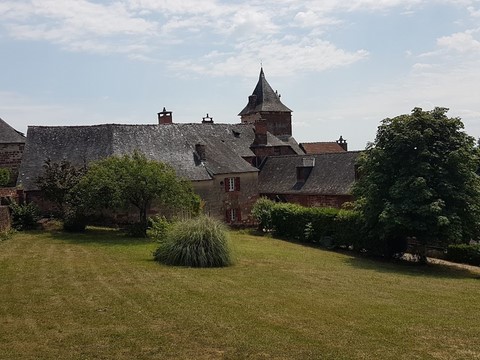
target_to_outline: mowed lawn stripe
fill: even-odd
[[[0,359],[49,359],[58,358],[81,359],[313,359],[479,359],[478,325],[480,321],[479,273],[456,270],[440,266],[421,267],[383,262],[309,247],[274,239],[232,232],[232,240],[236,261],[233,267],[216,269],[199,269],[163,266],[154,262],[151,254],[157,245],[150,241],[129,239],[117,231],[95,229],[79,235],[56,233],[20,233],[0,244]]]

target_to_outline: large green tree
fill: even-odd
[[[55,206],[59,216],[64,219],[69,209],[78,202],[74,197],[72,190],[78,183],[86,171],[86,165],[79,167],[75,167],[68,161],[64,159],[60,162],[55,162],[48,158],[47,158],[43,166],[43,172],[36,180],[36,184],[42,192],[45,198],[52,202]]]
[[[479,229],[480,211],[480,184],[477,172],[479,161],[478,150],[475,146],[475,140],[463,131],[463,124],[459,118],[446,116],[448,109],[438,107],[430,111],[424,111],[420,108],[414,108],[411,114],[383,120],[378,129],[375,141],[366,148],[358,163],[360,178],[353,191],[357,198],[356,203],[364,215],[369,237],[366,246],[387,255],[399,250],[407,237],[414,237],[423,247],[430,244],[462,242],[477,237]]]
[[[76,192],[83,198],[85,208],[102,208],[113,209],[120,208],[127,209],[132,206],[138,210],[141,235],[146,235],[148,210],[154,205],[186,210],[195,213],[199,210],[200,198],[194,193],[190,182],[176,176],[174,169],[167,164],[147,159],[145,155],[135,151],[132,155],[114,156],[104,159],[92,164],[76,188]]]

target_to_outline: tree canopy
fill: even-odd
[[[54,162],[47,158],[43,166],[43,173],[36,180],[36,184],[42,192],[46,199],[50,200],[54,203],[61,218],[64,218],[66,213],[71,205],[77,202],[71,197],[74,196],[72,191],[86,171],[86,167],[85,165],[79,168],[75,167],[71,163],[64,159],[60,163]]]
[[[424,111],[420,108],[416,108],[409,114],[383,120],[378,129],[375,141],[369,145],[359,160],[358,167],[360,178],[353,189],[357,200],[356,204],[365,218],[367,229],[370,234],[370,246],[375,246],[385,249],[395,247],[395,243],[408,237],[414,237],[423,245],[435,243],[450,243],[466,241],[478,235],[480,215],[480,182],[477,173],[479,162],[479,154],[475,144],[475,140],[464,132],[462,120],[456,117],[451,118],[446,115],[448,109],[438,107],[430,111]]]
[[[91,165],[77,187],[77,192],[81,193],[87,207],[112,209],[134,207],[138,210],[142,233],[145,235],[147,226],[147,212],[154,203],[160,206],[165,205],[170,208],[183,209],[196,213],[199,209],[200,199],[194,192],[189,181],[177,177],[173,168],[167,164],[147,159],[145,155],[136,152],[131,155],[113,156],[99,161]]]

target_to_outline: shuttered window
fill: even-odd
[[[233,223],[240,222],[241,220],[241,214],[240,209],[236,208],[234,208],[226,210],[226,222],[229,223]]]
[[[240,177],[232,177],[228,178],[225,178],[224,181],[225,187],[225,191],[228,192],[240,191]]]

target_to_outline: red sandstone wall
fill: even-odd
[[[10,182],[12,185],[16,183],[16,180],[18,176],[18,171],[22,158],[25,145],[26,144],[20,143],[16,144],[0,144],[0,167],[9,169],[11,173],[11,180]]]

